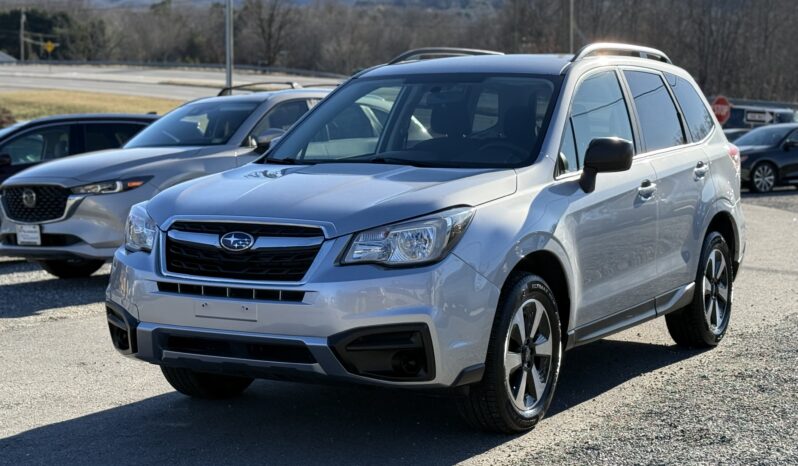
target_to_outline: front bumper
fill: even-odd
[[[0,256],[16,256],[35,260],[40,259],[55,259],[79,257],[90,259],[110,259],[119,245],[124,242],[124,226],[131,206],[149,198],[153,194],[146,186],[122,193],[87,196],[77,200],[66,210],[64,219],[39,223],[43,242],[42,246],[20,246],[15,243],[17,222],[7,216],[0,201]]]
[[[260,284],[166,277],[162,274],[156,261],[157,254],[129,253],[120,248],[115,255],[107,296],[109,313],[129,317],[115,321],[128,322],[131,344],[121,352],[151,363],[192,368],[199,371],[231,373],[255,377],[300,379],[311,378],[396,386],[447,387],[480,379],[500,290],[453,254],[438,264],[412,269],[387,269],[373,265],[335,266],[333,261],[347,243],[348,237],[326,242],[302,283]],[[392,362],[402,365],[401,351],[410,351],[408,377],[395,377],[382,370]],[[310,358],[288,359],[282,355],[284,347],[302,348]],[[171,337],[190,339],[192,344],[175,347]],[[261,345],[256,357],[245,349],[246,345]],[[423,360],[425,366],[415,375],[412,368]],[[376,351],[372,353],[344,354],[348,351]],[[197,294],[200,290],[213,291],[213,295]]]

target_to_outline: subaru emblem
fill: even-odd
[[[220,244],[223,249],[234,252],[241,252],[249,249],[254,245],[255,241],[253,236],[245,232],[234,231],[224,234],[220,239]]]

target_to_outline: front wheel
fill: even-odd
[[[90,259],[74,258],[75,259],[57,260],[45,260],[40,262],[41,267],[49,273],[59,278],[65,279],[82,278],[88,277],[98,270],[104,265],[105,260],[94,260]]]
[[[162,372],[164,376],[171,386],[181,393],[192,397],[208,399],[220,399],[231,398],[239,395],[252,383],[253,379],[249,378],[197,372],[187,369],[161,366]]]
[[[542,419],[552,400],[559,373],[562,350],[560,321],[556,301],[549,287],[541,277],[523,272],[512,278],[511,285],[501,299],[491,334],[483,380],[467,388],[469,393],[459,399],[460,412],[469,424],[479,429],[509,433],[523,432],[531,429]]]
[[[728,328],[731,314],[732,300],[732,260],[729,249],[722,235],[716,232],[710,232],[704,241],[700,264],[695,283],[693,302],[688,306],[666,316],[666,323],[670,334],[677,344],[688,347],[710,348],[716,346],[723,338]]]

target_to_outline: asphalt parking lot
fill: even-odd
[[[735,302],[730,331],[720,347],[711,351],[681,350],[674,346],[661,319],[566,354],[562,379],[548,417],[530,434],[512,437],[475,433],[462,424],[452,406],[441,399],[412,393],[361,388],[343,388],[259,381],[240,399],[222,402],[193,401],[173,392],[155,367],[123,358],[110,347],[102,302],[109,266],[86,280],[58,281],[26,262],[0,259],[0,464],[40,463],[119,464],[139,463],[386,464],[534,464],[659,464],[672,463],[775,464],[798,463],[798,300],[798,190],[790,188],[768,195],[745,195],[749,237],[747,257],[735,285]]]

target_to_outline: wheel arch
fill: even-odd
[[[502,288],[502,295],[506,292],[511,278],[518,272],[525,272],[540,276],[548,285],[555,297],[562,328],[562,339],[568,348],[568,331],[571,320],[572,308],[572,296],[570,276],[564,262],[559,255],[548,249],[540,249],[531,252],[520,258],[505,279]]]
[[[715,231],[722,235],[729,248],[731,256],[734,262],[733,271],[735,278],[739,264],[736,259],[738,250],[740,246],[739,240],[740,236],[736,223],[731,213],[726,210],[719,210],[713,214],[705,229],[702,238],[705,238],[710,232]]]

